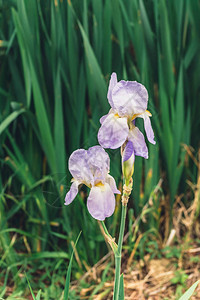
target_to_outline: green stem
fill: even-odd
[[[101,221],[101,223],[106,234],[109,235],[110,235],[104,222],[105,221]]]
[[[123,240],[124,235],[125,223],[126,217],[127,205],[122,205],[122,211],[121,218],[120,231],[119,235],[118,246],[117,251],[115,255],[115,280],[114,289],[113,300],[119,300],[119,290],[120,280],[121,262],[121,255]]]

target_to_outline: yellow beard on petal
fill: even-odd
[[[95,186],[101,188],[101,190],[105,190],[105,185],[101,182],[99,182],[95,184]]]
[[[141,113],[135,114],[132,116],[131,121],[133,121],[136,117],[140,116],[140,115],[145,113],[147,115],[151,117],[152,115],[147,109],[145,112]]]

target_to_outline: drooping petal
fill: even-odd
[[[75,180],[74,180],[71,186],[69,191],[68,192],[65,197],[65,201],[64,205],[69,205],[75,198],[78,192],[78,187],[80,183],[79,181]]]
[[[100,128],[98,134],[98,140],[100,145],[104,148],[108,148],[115,149],[120,147],[125,141],[128,135],[129,130],[127,122],[127,118],[120,118],[111,112],[108,117],[105,119]]]
[[[111,190],[114,192],[112,193],[121,194],[121,193],[117,188],[115,180],[112,176],[108,174],[106,178],[106,183],[108,183],[111,188]]]
[[[129,131],[129,133],[128,140],[132,142],[133,144],[134,151],[135,155],[141,156],[147,159],[148,159],[148,149],[146,145],[144,137],[141,131],[136,127],[135,127]]]
[[[74,178],[79,181],[84,181],[87,183],[93,183],[93,176],[90,171],[87,164],[88,154],[87,156],[87,151],[83,149],[78,149],[72,153],[69,159],[68,166],[69,164],[69,170]]]
[[[150,118],[151,114],[147,111],[146,112],[140,115],[137,116],[140,117],[144,119],[144,125],[147,137],[147,139],[148,139],[150,143],[155,144],[156,144],[155,140],[154,139],[154,134],[151,124]]]
[[[108,155],[104,149],[100,146],[94,146],[90,148],[89,148],[87,152],[88,156],[87,164],[90,171],[93,175],[94,179],[94,184],[98,183],[99,182],[103,182],[104,184],[108,171],[109,173],[110,163],[110,159]]]
[[[110,187],[108,183],[105,183],[103,186],[99,187],[100,186],[95,186],[91,189],[87,202],[87,207],[89,212],[92,216],[94,218],[98,220],[102,221],[107,217],[111,216],[113,214],[115,207],[115,198],[113,192]]]
[[[122,80],[115,85],[112,91],[112,98],[113,104],[115,108],[120,116],[132,116],[139,113],[143,113],[147,108],[148,97],[148,93],[145,87],[141,84],[135,81],[124,81]]]
[[[134,152],[134,150],[133,143],[130,141],[128,141],[123,152],[122,157],[122,162],[124,162],[128,160]]]
[[[116,73],[113,72],[111,76],[110,83],[109,81],[109,86],[107,95],[108,101],[111,107],[114,108],[113,102],[112,99],[112,91],[115,86],[117,83],[117,77]]]

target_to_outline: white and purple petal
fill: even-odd
[[[113,113],[110,113],[108,117],[105,119],[100,128],[98,134],[98,140],[100,145],[104,148],[109,148],[114,149],[118,148],[125,142],[128,135],[129,129],[127,122],[127,118],[120,118]]]
[[[79,181],[84,181],[88,183],[93,183],[93,176],[88,167],[87,162],[88,157],[87,152],[87,151],[83,149],[79,149],[75,151],[70,155],[68,164],[69,166],[69,170],[74,178]]]
[[[113,192],[113,193],[117,194],[121,194],[121,193],[117,188],[115,180],[112,176],[108,174],[106,178],[106,183],[108,183],[111,188],[111,189]]]
[[[64,205],[69,205],[75,198],[78,193],[78,187],[80,183],[79,181],[75,180],[74,180],[71,186],[69,191],[68,192],[65,197],[65,201]]]
[[[150,118],[151,114],[147,111],[144,111],[146,112],[142,114],[137,117],[140,117],[144,119],[144,126],[146,133],[148,141],[153,144],[157,144],[156,143],[154,139],[154,134],[151,124]]]
[[[134,149],[133,144],[131,141],[128,141],[123,152],[122,157],[122,162],[124,162],[128,160],[132,155],[134,153]]]
[[[112,98],[112,91],[115,86],[117,83],[117,77],[116,73],[113,72],[111,76],[110,83],[109,81],[109,86],[107,95],[108,101],[111,107],[114,108],[114,106]]]
[[[110,114],[105,114],[107,115],[102,116],[99,121],[101,125],[103,123],[108,116]]]
[[[92,216],[94,218],[101,221],[105,220],[106,217],[110,217],[114,212],[115,206],[115,197],[112,190],[108,183],[104,183],[106,184],[102,186],[101,187],[97,186],[92,187],[87,201],[87,207],[89,212]]]
[[[132,142],[134,150],[135,155],[144,157],[144,158],[148,159],[148,148],[147,148],[145,140],[143,135],[141,131],[136,127],[134,127],[129,131],[128,140]]]
[[[109,156],[104,149],[100,146],[94,146],[90,148],[89,148],[87,152],[88,157],[87,162],[88,168],[92,174],[94,179],[94,183],[103,182],[104,184],[105,180],[105,179],[109,171],[110,165],[110,160]]]
[[[132,116],[139,113],[143,113],[147,108],[148,97],[148,93],[145,87],[141,84],[135,81],[126,81],[122,80],[116,84],[112,90],[112,98],[113,106],[120,116]]]

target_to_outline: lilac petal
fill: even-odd
[[[101,117],[99,121],[100,121],[100,124],[102,124],[109,115],[111,113],[112,113],[116,114],[117,112],[113,109],[111,108],[109,111],[109,113]]]
[[[107,115],[102,116],[99,121],[100,121],[100,124],[102,124],[108,116],[110,114],[105,114]]]
[[[154,139],[154,134],[151,124],[150,117],[148,117],[152,115],[147,111],[146,112],[138,116],[138,117],[142,117],[144,120],[144,125],[148,141],[153,144],[157,144],[156,143]]]
[[[122,193],[117,189],[117,188],[115,180],[112,176],[108,174],[106,178],[106,183],[108,183],[110,187],[113,192],[113,193],[120,194]]]
[[[134,150],[133,143],[130,141],[128,141],[123,152],[122,157],[122,162],[124,162],[128,160],[134,152]]]
[[[93,183],[93,176],[88,167],[87,162],[88,157],[87,152],[86,150],[82,149],[78,149],[71,154],[68,164],[69,164],[69,169],[72,175],[76,180],[80,181],[84,181],[89,184],[89,183]]]
[[[89,148],[87,152],[88,156],[87,164],[89,169],[92,174],[94,178],[94,183],[103,182],[104,182],[110,167],[110,159],[108,155],[104,149],[100,146],[94,146],[90,148]]]
[[[134,127],[134,128],[130,130],[128,138],[128,140],[132,142],[133,144],[134,151],[135,155],[141,156],[147,159],[148,159],[148,149],[146,145],[144,137],[141,131],[136,127]]]
[[[66,195],[65,200],[64,206],[65,205],[69,205],[75,198],[78,192],[78,187],[80,183],[79,181],[75,180],[72,184],[70,188],[70,189]]]
[[[115,207],[115,198],[113,193],[108,183],[104,183],[106,184],[102,186],[95,186],[91,189],[87,202],[87,207],[89,212],[92,216],[94,218],[98,220],[102,221],[107,217],[111,216],[113,214]]]
[[[113,104],[115,108],[120,116],[133,116],[134,114],[143,113],[147,108],[148,97],[148,93],[145,87],[141,84],[135,81],[124,81],[122,80],[116,84],[112,91],[112,98]]]
[[[117,83],[117,77],[116,73],[112,73],[111,78],[109,84],[109,86],[107,96],[109,103],[112,108],[114,108],[114,105],[112,99],[112,91],[115,86]]]
[[[128,135],[129,130],[127,122],[127,118],[120,118],[111,112],[108,117],[105,119],[100,128],[98,134],[98,139],[99,143],[102,147],[107,148],[115,149],[120,147],[125,141]]]

